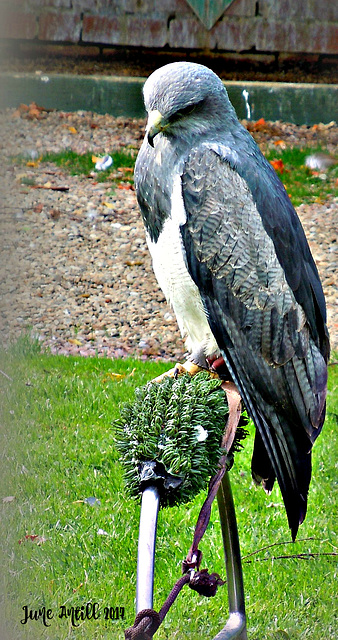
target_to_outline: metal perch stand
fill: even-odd
[[[223,629],[212,640],[247,640],[244,593],[240,552],[235,511],[229,477],[226,471],[217,494],[223,540],[227,578],[229,609],[229,618]],[[157,518],[159,506],[159,493],[156,486],[149,486],[144,491],[142,497],[139,534],[137,574],[136,609],[137,613],[143,609],[151,609],[153,604],[154,565],[156,538]]]
[[[244,590],[241,560],[236,518],[235,510],[228,471],[226,472],[222,480],[217,496],[221,525],[225,558],[228,591],[229,611],[229,618],[224,628],[215,636],[214,640],[228,640],[232,639],[241,640],[247,640],[245,608]]]

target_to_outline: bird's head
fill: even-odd
[[[177,62],[163,66],[150,75],[143,88],[145,106],[148,113],[148,121],[146,131],[149,144],[154,147],[154,138],[158,133],[184,137],[184,132],[188,129],[190,137],[195,131],[200,134],[213,127],[226,124],[227,118],[230,122],[234,116],[234,111],[222,82],[216,74],[205,66],[196,63],[182,62]]]

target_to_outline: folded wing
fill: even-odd
[[[187,220],[181,230],[189,273],[199,289],[212,331],[257,429],[252,464],[253,477],[270,491],[276,475],[280,485],[293,538],[305,516],[308,490],[311,474],[311,447],[323,424],[325,408],[328,341],[325,323],[325,305],[318,274],[299,221],[281,183],[267,163],[258,172],[260,158],[246,157],[243,162],[224,146],[202,144],[189,153],[182,176],[182,191]]]

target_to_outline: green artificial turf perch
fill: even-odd
[[[202,490],[206,488],[210,477],[216,472],[219,459],[224,452],[220,446],[227,419],[228,409],[225,393],[221,388],[222,380],[212,378],[206,373],[202,372],[192,377],[188,374],[176,378],[166,377],[160,382],[149,382],[146,386],[136,389],[134,402],[122,406],[120,419],[116,421],[117,447],[121,455],[127,491],[132,497],[139,497],[146,485],[155,482],[161,485],[161,507],[170,506],[191,500]],[[241,443],[247,432],[240,427],[237,431],[231,453],[241,447]]]

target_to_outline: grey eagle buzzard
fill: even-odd
[[[155,274],[166,297],[172,306],[192,357],[205,362],[206,358],[222,356],[230,377],[236,384],[256,428],[252,465],[253,478],[269,492],[277,476],[281,490],[293,539],[305,516],[311,472],[311,447],[321,430],[324,421],[329,347],[324,296],[316,267],[300,222],[283,185],[249,133],[239,122],[221,80],[208,68],[195,63],[179,62],[161,67],[149,77],[144,86],[144,99],[148,117],[146,133],[135,167],[135,184]]]

